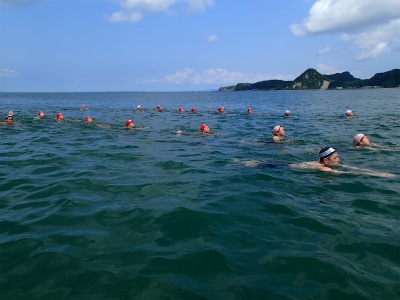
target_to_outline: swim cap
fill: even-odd
[[[192,108],[191,111],[194,112],[197,110],[194,108]]]
[[[252,111],[252,108],[248,108],[247,110],[248,112]]]
[[[86,117],[85,121],[88,122],[88,121],[90,117]]]
[[[345,113],[346,116],[350,115],[352,112],[351,110],[347,110]]]
[[[14,115],[13,111],[9,111],[8,115],[9,114],[10,115]]]
[[[204,130],[207,125],[205,124],[203,124],[200,129],[202,133],[203,131],[204,133]]]
[[[141,108],[141,105],[138,105],[138,108]]]
[[[126,126],[128,126],[132,123],[134,122],[131,120],[127,120],[126,122]]]
[[[219,107],[218,110],[220,113],[222,111],[223,107]]]
[[[182,106],[181,108],[180,106],[179,111],[182,112],[183,110]]]
[[[319,155],[320,159],[329,157],[331,155],[337,151],[334,148],[330,147],[325,147],[320,150]]]
[[[358,145],[361,140],[362,140],[365,135],[361,133],[358,133],[358,134],[354,136],[353,141],[353,145],[356,146]]]
[[[161,106],[159,105],[158,104],[157,109],[161,109]]]
[[[285,113],[286,116],[289,116],[290,115],[290,111],[288,110],[286,110]]]
[[[45,114],[41,111],[37,114],[40,116],[41,114]]]
[[[272,134],[275,135],[279,132],[281,126],[275,126],[272,131]]]
[[[57,115],[57,119],[59,119],[62,115],[63,114],[59,113]]]

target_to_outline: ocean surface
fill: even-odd
[[[132,93],[0,93],[0,111],[4,117],[11,109],[22,125],[0,126],[0,299],[150,299],[192,300],[209,299],[375,299],[400,299],[400,223],[399,170],[400,151],[354,149],[351,138],[359,132],[366,134],[372,142],[384,146],[400,147],[400,89],[369,90],[244,92]],[[314,171],[296,171],[283,167],[264,169],[245,165],[250,161],[279,163],[316,161],[320,149],[326,146],[337,147],[341,163],[397,175],[393,178],[331,174]],[[286,143],[270,143],[272,128],[277,125],[284,126]],[[129,118],[143,130],[128,130],[123,127]],[[198,134],[201,124],[208,124],[213,135]],[[354,111],[354,117],[346,120],[344,113],[348,108]],[[62,113],[68,121],[56,122],[56,113]],[[96,124],[85,124],[84,119],[90,115]],[[216,113],[219,106],[225,106],[225,114]],[[286,109],[291,111],[291,118],[282,117]],[[37,119],[38,111],[44,111],[46,117]],[[254,110],[252,116],[246,113],[248,106]],[[164,107],[162,113],[156,110],[157,105]],[[140,113],[136,109],[139,104],[144,108]],[[178,107],[183,107],[186,111],[179,114]],[[79,110],[83,103],[89,110]],[[189,113],[194,106],[198,113]]]

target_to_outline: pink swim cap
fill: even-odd
[[[288,110],[286,110],[285,113],[286,116],[289,116],[290,115],[290,111]]]
[[[191,111],[194,112],[197,110],[194,108],[192,108]]]
[[[281,126],[275,126],[272,131],[272,134],[275,135],[278,133]]]
[[[345,113],[346,116],[350,115],[352,112],[351,110],[347,110]]]
[[[127,120],[126,122],[126,126],[128,126],[132,123],[134,122],[131,120]]]
[[[200,129],[202,133],[203,131],[204,133],[204,130],[207,125],[205,124],[203,124]]]
[[[357,146],[362,139],[365,135],[361,133],[358,133],[358,134],[354,136],[353,141],[353,145],[356,146]]]

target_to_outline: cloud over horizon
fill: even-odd
[[[144,18],[146,15],[160,13],[164,13],[168,15],[187,15],[205,11],[206,9],[214,4],[214,0],[125,0],[119,1],[122,9],[108,17],[109,20],[113,22],[125,22],[123,21],[137,22]]]
[[[294,36],[303,36],[321,34],[329,34],[342,33],[341,40],[351,42],[362,51],[356,57],[357,60],[364,60],[377,57],[394,49],[397,50],[400,44],[400,0],[383,0],[379,1],[371,0],[319,0],[310,8],[308,17],[304,19],[302,23],[298,24],[293,24],[289,27]]]
[[[199,85],[203,84],[212,85],[231,85],[239,83],[252,83],[272,79],[289,80],[293,80],[294,77],[291,75],[280,75],[272,76],[260,74],[248,74],[237,72],[228,71],[227,69],[217,68],[212,68],[201,71],[203,72],[198,72],[194,69],[189,68],[185,68],[185,70],[176,72],[175,74],[171,74],[164,77],[163,82],[174,84],[194,84]]]

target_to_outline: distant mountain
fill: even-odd
[[[382,73],[378,73],[369,79],[364,80],[356,78],[347,71],[330,75],[322,75],[316,69],[309,68],[293,81],[271,80],[257,82],[252,84],[250,83],[238,83],[237,85],[225,87],[221,87],[218,91],[238,91],[261,90],[307,90],[346,89],[379,87],[388,88],[400,87],[400,69],[394,69],[390,71]]]

